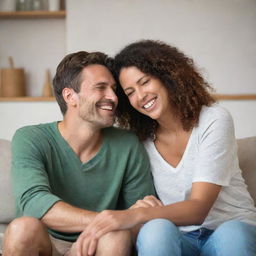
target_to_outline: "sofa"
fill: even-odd
[[[14,199],[12,194],[10,178],[11,152],[11,142],[7,140],[0,139],[0,179],[1,183],[0,190],[0,256],[1,254],[2,246],[3,234],[9,222],[13,219],[15,215],[14,204]],[[237,140],[238,144],[238,148],[239,164],[241,168],[243,176],[248,187],[248,189],[256,205],[256,136],[254,137],[250,137]]]

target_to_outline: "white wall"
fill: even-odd
[[[231,114],[233,118],[235,126],[235,133],[237,138],[242,138],[252,136],[256,136],[256,102],[255,100],[253,101],[222,101],[221,100],[220,105],[224,106]]]
[[[256,0],[250,0],[136,0],[110,0],[106,1],[98,0],[89,1],[79,0],[67,0],[67,5],[69,12],[67,23],[67,48],[68,52],[80,50],[96,51],[101,50],[113,55],[128,43],[141,39],[160,39],[176,46],[194,59],[209,81],[219,93],[256,93]]]
[[[62,120],[62,115],[56,102],[0,102],[0,115],[1,119],[0,130],[0,138],[11,140],[12,137],[17,129],[24,126],[29,125],[42,123],[60,120]]]

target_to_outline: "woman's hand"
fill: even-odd
[[[130,207],[130,209],[134,209],[142,207],[146,208],[159,206],[163,206],[163,203],[158,199],[154,196],[150,195],[151,196],[147,196],[142,199],[144,200],[138,200],[135,204]]]

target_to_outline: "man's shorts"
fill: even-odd
[[[71,248],[73,244],[74,243],[58,239],[51,236],[50,235],[50,239],[52,244],[52,256],[68,256]]]

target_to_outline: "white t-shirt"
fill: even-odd
[[[175,168],[165,161],[156,148],[153,141],[149,140],[145,141],[144,145],[149,155],[156,191],[161,201],[166,205],[181,201],[187,200],[191,192],[192,182],[206,182],[221,185],[222,187],[217,199],[204,222],[201,226],[181,226],[180,230],[188,232],[203,227],[214,229],[224,222],[230,220],[234,219],[243,221],[256,226],[256,209],[242,177],[238,163],[237,148],[234,132],[234,127],[232,117],[225,109],[215,103],[210,107],[203,107],[200,116],[198,126],[194,127],[181,160]]]

